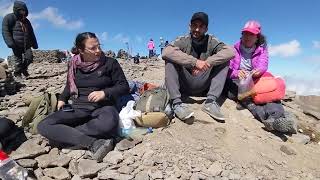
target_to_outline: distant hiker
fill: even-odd
[[[33,60],[33,56],[32,52],[31,47],[34,49],[38,49],[38,45],[32,26],[30,22],[27,18],[28,14],[28,10],[26,4],[21,1],[15,1],[13,8],[13,13],[8,14],[3,18],[2,27],[2,33],[4,40],[8,47],[12,49],[14,56],[14,75],[18,80],[21,79],[21,75],[22,73],[25,77],[29,77],[28,68],[29,64],[31,64]]]
[[[52,145],[84,148],[90,150],[93,154],[93,158],[99,161],[110,151],[113,149],[114,143],[113,138],[117,132],[119,117],[118,112],[115,107],[115,103],[120,96],[125,95],[129,93],[129,87],[124,73],[117,60],[105,56],[100,47],[99,41],[95,34],[90,32],[85,32],[77,35],[72,53],[76,54],[69,63],[68,75],[66,85],[64,90],[60,96],[57,107],[59,110],[41,121],[38,126],[38,132],[45,137],[48,138]],[[71,96],[73,99],[73,105],[66,104]]]
[[[169,43],[167,40],[165,43],[165,47],[166,47],[170,44]]]
[[[202,110],[214,118],[222,121],[225,119],[223,115],[220,111],[220,107],[216,102],[223,90],[229,67],[229,60],[234,57],[234,52],[233,48],[226,45],[222,42],[218,40],[215,36],[207,34],[209,18],[207,14],[203,12],[198,12],[192,15],[190,23],[190,33],[184,36],[179,37],[170,45],[163,50],[162,58],[166,61],[165,70],[165,82],[168,89],[173,106],[173,109],[177,117],[182,120],[185,120],[191,117],[194,113],[182,102],[181,97],[183,95],[198,95],[202,96],[206,94],[207,98],[202,109]]]
[[[277,79],[274,80],[274,84],[280,88],[278,92],[267,91],[269,82],[273,82],[269,79],[274,78],[269,72],[266,72],[268,68],[268,51],[266,39],[261,30],[261,24],[257,21],[251,20],[246,23],[242,30],[242,34],[240,40],[234,46],[236,53],[235,57],[230,62],[229,74],[225,86],[225,91],[228,97],[233,100],[238,101],[237,109],[246,108],[253,114],[255,118],[264,123],[268,130],[275,130],[287,133],[296,133],[296,123],[294,117],[287,112],[286,113],[279,99],[273,102],[271,98],[275,98],[281,91],[285,92],[284,81]],[[254,83],[256,94],[259,90],[256,85],[259,82],[263,92],[265,92],[260,96],[265,96],[259,100],[260,102],[264,100],[267,101],[257,104],[255,103],[255,99],[250,96],[240,101],[239,102],[238,91],[240,80],[244,80],[250,76],[252,76]],[[267,81],[263,81],[266,76]],[[265,84],[262,82],[268,82]],[[257,94],[253,95],[257,97]]]
[[[150,39],[150,40],[147,45],[147,47],[149,51],[149,58],[153,57],[154,53],[155,44],[154,43],[153,39]]]
[[[161,55],[162,53],[162,52],[165,47],[165,43],[162,37],[160,37],[160,45],[159,46],[161,50]]]
[[[135,64],[139,64],[140,62],[139,61],[140,57],[138,52],[136,56],[134,56],[134,62]]]

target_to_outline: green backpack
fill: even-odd
[[[164,112],[166,107],[170,100],[168,92],[166,89],[160,87],[145,91],[137,102],[135,108],[136,110],[140,110],[142,112]]]
[[[29,127],[32,134],[37,134],[37,127],[39,123],[51,113],[56,111],[57,102],[57,98],[56,94],[52,93],[45,92],[43,95],[32,98],[31,102],[27,111],[22,120],[22,126],[25,127]]]
[[[135,121],[139,126],[156,128],[163,127],[169,125],[170,121],[170,118],[166,109],[169,103],[170,98],[167,90],[159,87],[160,88],[155,88],[144,92],[136,103],[135,109],[140,111],[142,112],[141,116],[136,118]]]

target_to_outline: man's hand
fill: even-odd
[[[88,100],[91,102],[97,102],[104,99],[105,98],[105,94],[104,91],[95,91],[91,93],[90,93],[88,97]]]
[[[238,78],[241,80],[241,79],[245,79],[247,76],[247,72],[244,70],[239,70],[238,74]]]
[[[208,62],[200,60],[197,60],[196,63],[196,69],[200,70],[201,71],[206,71],[210,68],[210,64]]]
[[[65,102],[63,101],[62,101],[59,100],[57,104],[57,108],[59,111],[64,104],[65,106]]]
[[[198,75],[201,71],[199,69],[195,68],[193,69],[192,70],[192,75],[194,76]]]

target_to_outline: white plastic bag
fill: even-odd
[[[254,94],[253,90],[254,84],[252,76],[252,73],[249,73],[246,78],[240,80],[239,84],[238,85],[238,100],[240,100],[240,101],[246,98],[252,96],[250,95]]]
[[[135,102],[136,101],[129,101],[125,107],[120,111],[119,115],[120,119],[119,126],[121,129],[126,129],[135,128],[135,125],[133,120],[137,117],[141,116],[141,111],[135,110],[133,109]]]

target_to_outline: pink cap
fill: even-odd
[[[245,31],[250,32],[256,35],[261,33],[261,26],[259,22],[252,20],[247,22],[242,30],[243,33]]]

